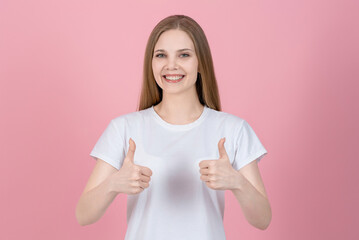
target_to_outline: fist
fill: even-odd
[[[125,158],[122,166],[119,171],[112,175],[115,192],[128,194],[131,195],[137,194],[141,192],[146,188],[149,187],[149,183],[151,179],[152,172],[149,168],[142,166],[134,164],[134,158],[136,147],[135,143],[130,137],[129,143],[129,147],[128,152]]]
[[[225,138],[223,138],[219,141],[218,146],[219,154],[220,158],[217,160],[204,160],[199,163],[200,171],[201,174],[200,179],[205,182],[208,187],[215,190],[228,190],[235,189],[238,181],[239,174],[232,166],[224,146]]]

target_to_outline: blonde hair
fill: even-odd
[[[154,78],[152,66],[152,61],[154,48],[161,34],[167,30],[178,29],[187,33],[193,42],[198,61],[198,66],[199,72],[197,73],[196,88],[200,103],[218,111],[221,111],[221,106],[217,83],[214,71],[213,62],[208,42],[203,30],[198,23],[188,16],[182,15],[172,15],[160,21],[151,32],[146,46],[143,69],[143,79],[139,105],[137,110],[143,110],[159,103],[162,99],[162,89],[159,87]]]

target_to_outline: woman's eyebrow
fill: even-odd
[[[179,52],[180,52],[188,50],[192,51],[194,50],[187,48],[183,48],[185,49],[180,49],[176,51]],[[165,50],[161,49],[159,49],[154,52],[165,52]]]

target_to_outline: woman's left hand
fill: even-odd
[[[200,171],[201,175],[200,179],[205,182],[208,187],[217,190],[230,190],[238,188],[238,182],[240,178],[240,173],[233,168],[231,164],[228,156],[224,146],[225,138],[223,138],[219,141],[218,146],[220,158],[217,160],[204,160],[199,163]]]

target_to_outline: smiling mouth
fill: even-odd
[[[162,75],[162,76],[167,82],[174,83],[180,82],[184,77],[186,75],[174,75],[170,76],[166,75]]]
[[[163,75],[163,77],[169,80],[176,80],[184,77],[186,75]]]

